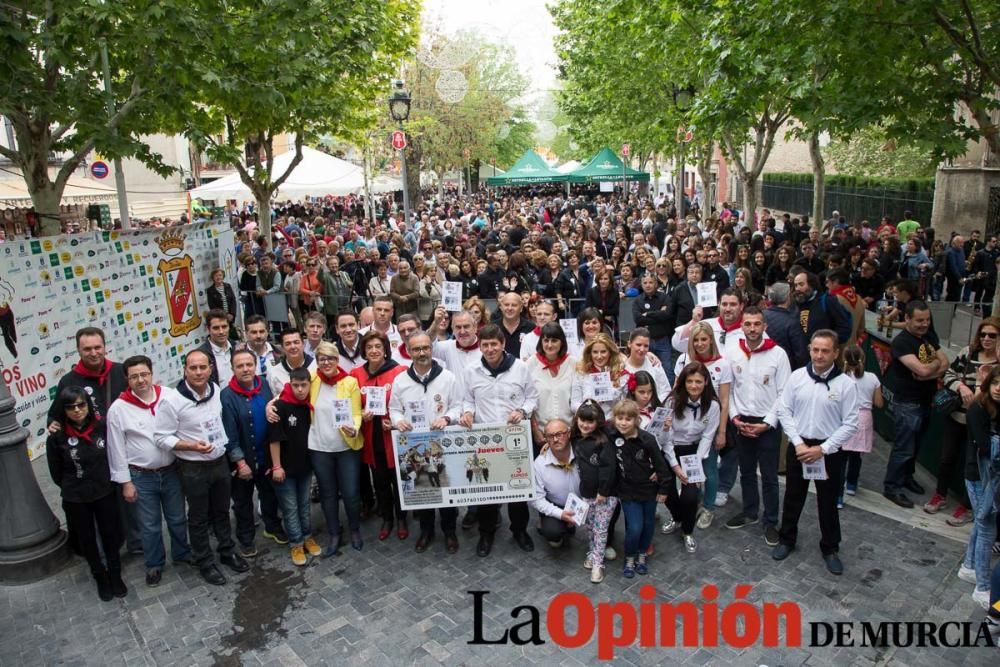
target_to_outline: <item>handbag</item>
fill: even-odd
[[[952,390],[947,388],[942,388],[935,393],[932,400],[932,409],[939,414],[943,416],[948,416],[960,407],[962,402],[961,397],[958,392]]]

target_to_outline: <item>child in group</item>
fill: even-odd
[[[658,395],[658,389],[652,376],[648,371],[640,370],[635,373],[633,377],[628,383],[628,397],[635,401],[638,407],[640,416],[640,429],[646,430],[652,418],[652,412],[661,406]]]
[[[694,362],[684,366],[667,401],[672,413],[671,425],[663,450],[666,460],[682,484],[679,495],[675,483],[672,479],[667,492],[666,505],[672,515],[680,518],[685,548],[688,553],[695,553],[697,545],[693,537],[698,506],[699,485],[689,482],[680,462],[680,457],[696,455],[703,466],[711,451],[720,423],[720,409],[708,369],[701,362]]]
[[[604,561],[608,555],[607,548],[609,529],[618,507],[618,498],[613,496],[617,470],[614,448],[602,428],[604,417],[602,408],[594,401],[587,401],[578,409],[571,426],[571,442],[580,478],[579,495],[590,504],[585,523],[590,533],[590,549],[583,566],[591,570],[591,583],[600,583],[604,577]]]
[[[325,553],[311,535],[310,496],[312,472],[308,450],[308,439],[311,422],[311,407],[309,399],[311,384],[311,374],[304,366],[290,371],[289,380],[274,405],[279,418],[277,422],[268,424],[272,483],[280,506],[285,530],[289,540],[291,561],[299,567],[307,564],[307,554],[317,556]],[[332,545],[327,556],[337,552],[337,545]]]
[[[667,464],[654,437],[649,433],[639,428],[640,418],[638,405],[632,399],[624,399],[615,405],[612,412],[614,426],[610,431],[610,437],[615,447],[618,479],[617,492],[626,521],[625,558],[623,574],[626,578],[632,578],[637,574],[644,575],[648,573],[646,553],[652,542],[657,504],[666,500],[666,491],[673,482],[673,473]]]
[[[884,404],[880,381],[874,373],[865,371],[865,354],[858,345],[852,345],[845,348],[843,355],[843,372],[855,381],[858,394],[859,411],[857,431],[843,447],[846,454],[846,469],[844,477],[844,487],[838,497],[837,504],[838,509],[844,508],[844,493],[851,496],[856,495],[861,466],[861,453],[871,453],[873,442],[873,428],[872,407],[882,408]]]

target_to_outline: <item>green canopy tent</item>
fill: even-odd
[[[610,148],[604,147],[587,163],[569,174],[570,183],[588,183],[618,181],[622,181],[623,177],[628,181],[643,182],[648,182],[650,178],[648,173],[629,168],[625,168],[622,162]]]
[[[493,187],[565,182],[570,179],[568,175],[560,173],[549,167],[543,159],[534,150],[528,149],[510,169],[503,174],[488,178],[486,182],[487,186]]]

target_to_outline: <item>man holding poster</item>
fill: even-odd
[[[389,413],[394,428],[402,432],[412,431],[416,422],[423,421],[427,423],[430,430],[439,431],[457,422],[461,412],[461,394],[454,374],[440,366],[432,357],[432,343],[429,335],[422,331],[418,331],[407,338],[406,347],[412,362],[408,369],[394,378],[390,394]],[[459,548],[456,532],[458,509],[454,507],[441,507],[439,511],[448,554],[454,554]],[[422,509],[415,511],[421,528],[414,550],[422,554],[434,539],[434,509]],[[437,480],[440,489],[440,472],[433,452],[425,453],[420,465],[432,480]],[[397,468],[402,482],[403,466],[397,462]],[[404,485],[400,483],[401,493],[405,494]],[[412,470],[418,476],[421,470]]]
[[[538,401],[538,391],[526,365],[504,349],[505,337],[499,326],[492,324],[484,326],[479,334],[482,362],[466,370],[464,380],[465,395],[460,425],[470,428],[476,423],[492,424],[499,422],[514,424],[525,422],[535,409]],[[533,542],[527,532],[529,514],[527,502],[513,502],[507,504],[511,528],[516,543],[524,552],[534,551]],[[500,510],[496,503],[479,507],[480,538],[476,553],[481,557],[488,556],[492,548]]]

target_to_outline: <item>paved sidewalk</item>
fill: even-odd
[[[22,587],[0,587],[0,665],[219,665],[428,664],[596,664],[596,641],[575,650],[555,646],[544,627],[545,610],[553,596],[564,591],[583,591],[593,602],[620,601],[639,604],[639,587],[650,583],[658,588],[658,602],[701,600],[701,586],[711,582],[720,588],[720,610],[732,599],[736,584],[753,584],[750,602],[793,600],[801,606],[804,627],[811,621],[980,621],[984,612],[970,600],[971,586],[954,576],[964,549],[960,531],[937,530],[944,517],[928,517],[918,510],[901,522],[871,494],[842,511],[844,577],[829,576],[819,555],[815,506],[809,502],[802,518],[798,551],[781,564],[773,561],[758,526],[734,532],[721,524],[739,508],[733,499],[708,531],[696,531],[700,549],[694,556],[684,553],[679,535],[656,536],[650,576],[627,580],[620,575],[621,559],[609,564],[605,583],[593,586],[581,565],[584,555],[583,535],[554,553],[535,535],[536,552],[524,555],[511,541],[506,526],[500,529],[493,554],[485,560],[475,557],[475,531],[462,531],[460,553],[448,557],[440,536],[425,555],[412,552],[416,532],[404,543],[393,537],[381,543],[376,540],[377,521],[364,524],[365,550],[346,549],[342,556],[295,569],[283,548],[258,538],[260,553],[248,574],[231,576],[227,587],[209,587],[189,566],[166,567],[162,586],[151,590],[144,585],[142,559],[127,558],[125,575],[131,591],[126,599],[102,604],[82,560],[46,581]],[[616,652],[619,664],[848,665],[996,665],[1000,651],[988,648],[810,648],[806,627],[801,649],[748,648],[644,649],[634,646]],[[484,605],[484,635],[492,639],[513,623],[509,612],[518,605],[534,605],[542,611],[542,646],[472,646],[473,605],[469,590],[491,590]],[[877,450],[865,462],[862,485],[876,490],[884,459]],[[48,497],[55,497],[43,465],[34,465]],[[322,519],[314,505],[314,523]]]

